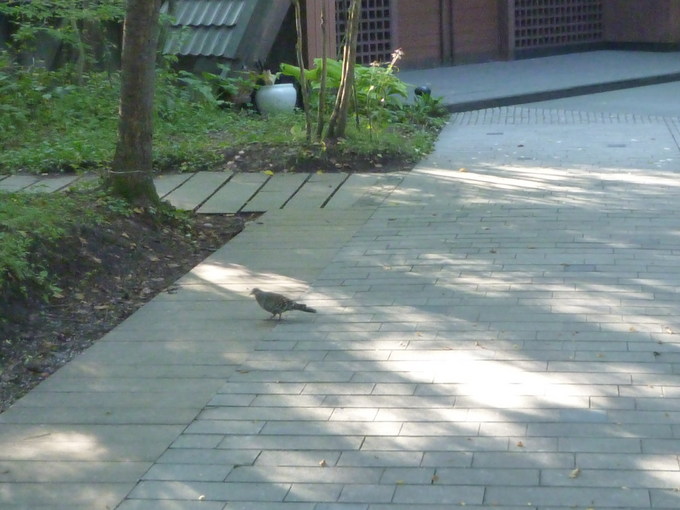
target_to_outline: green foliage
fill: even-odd
[[[404,100],[408,97],[407,84],[402,81],[394,74],[396,70],[396,63],[401,57],[402,53],[398,49],[389,63],[383,64],[376,62],[369,66],[355,65],[355,93],[353,109],[356,115],[363,117],[368,121],[368,128],[371,138],[376,131],[384,129],[388,124],[398,121],[398,112],[403,108]],[[323,60],[318,58],[314,60],[314,67],[304,72],[312,92],[312,101],[318,109],[318,93],[320,86]],[[326,59],[327,71],[327,87],[332,90],[339,88],[342,71],[342,62],[334,59]],[[301,71],[299,67],[284,63],[280,65],[282,74],[294,77],[296,81],[300,79]],[[334,101],[332,95],[328,101]]]
[[[49,253],[57,254],[59,250],[59,242],[75,225],[99,222],[101,218],[81,213],[85,209],[76,197],[65,194],[28,194],[0,192],[0,298],[9,299],[16,291],[26,294],[29,289],[36,291],[47,299],[59,293],[59,289],[54,285],[54,279],[44,264],[45,255]]]
[[[47,36],[77,55],[76,59],[84,58],[95,61],[93,50],[87,39],[98,39],[92,32],[100,30],[103,23],[110,22],[121,22],[125,13],[125,0],[32,0],[30,1],[13,1],[0,3],[0,14],[11,20],[16,29],[9,40],[12,51],[17,52],[34,49],[41,37]]]
[[[86,75],[81,85],[71,84],[65,70],[52,72],[37,68],[27,69],[9,65],[5,59],[5,65],[0,70],[0,172],[17,171],[50,172],[97,168],[110,159],[116,136],[118,85],[116,77],[110,77],[103,73],[91,73]]]
[[[400,122],[423,127],[437,131],[444,126],[450,114],[443,103],[443,97],[434,97],[429,94],[415,96],[415,102],[406,106],[401,111]]]
[[[355,69],[356,111],[364,115],[378,107],[398,107],[402,99],[407,97],[407,85],[395,76],[393,64],[381,65],[376,63],[370,66],[356,65]],[[337,89],[340,84],[342,65],[341,61],[328,58],[326,62],[327,66],[327,87],[332,90]],[[320,87],[322,64],[322,59],[318,58],[314,60],[314,67],[305,71],[305,76],[313,92],[317,93]],[[284,63],[280,65],[282,74],[293,77],[299,81],[300,77],[300,67]],[[318,95],[314,94],[313,99],[318,103]]]
[[[81,83],[75,82],[69,70],[49,71],[39,68],[23,68],[13,64],[0,51],[0,173],[30,172],[35,173],[98,170],[108,168],[114,152],[117,134],[120,82],[118,73],[89,72],[84,75]],[[265,119],[248,109],[229,109],[236,95],[245,93],[248,99],[254,83],[250,72],[228,76],[226,67],[218,74],[192,75],[172,70],[173,58],[165,58],[157,72],[155,104],[156,110],[153,153],[155,170],[193,171],[213,168],[224,162],[224,153],[250,144],[263,143],[282,147],[286,152],[299,150],[302,160],[305,156],[304,118],[299,114],[271,116]],[[422,97],[411,103],[405,101],[406,85],[395,76],[389,66],[369,66],[357,70],[357,118],[353,129],[348,132],[348,142],[363,153],[392,151],[415,159],[427,150],[425,140],[434,138],[434,132],[442,126],[448,116],[439,99]],[[339,81],[340,61],[329,61],[329,87]],[[317,60],[317,67],[308,71],[312,88],[317,87],[321,62]],[[286,73],[294,73],[292,66],[283,66]]]

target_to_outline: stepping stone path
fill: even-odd
[[[297,173],[281,174],[214,172],[202,171],[197,173],[163,174],[154,179],[158,194],[177,208],[208,214],[219,214],[245,212],[262,212],[278,209],[314,209],[318,208],[343,209],[359,206],[377,206],[400,184],[406,174],[401,172],[378,174],[318,173]],[[63,191],[94,177],[89,175],[83,176],[45,176],[12,175],[0,177],[0,191],[52,192]]]

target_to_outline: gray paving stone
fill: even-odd
[[[356,502],[374,503],[391,502],[394,496],[395,488],[391,486],[372,484],[363,484],[358,484],[346,485],[343,489],[339,499],[340,502],[358,503]]]
[[[20,191],[36,183],[40,179],[36,176],[24,175],[11,175],[7,176],[0,180],[0,191],[13,192]]]
[[[243,483],[222,482],[154,481],[142,481],[130,492],[129,499],[160,499],[175,500],[210,501],[245,501],[249,502],[258,501],[283,501],[290,488],[290,484],[268,483],[263,482]]]
[[[194,464],[172,464],[164,463],[162,464],[156,464],[147,471],[141,479],[147,480],[168,481],[223,481],[234,467],[227,465]]]
[[[222,188],[221,186],[198,210],[198,212],[207,214],[214,213],[235,213],[239,211],[257,191],[270,178],[266,174],[253,172],[236,173]]]
[[[73,461],[116,462],[143,462],[155,460],[180,433],[184,427],[180,425],[171,425],[155,424],[153,426],[120,424],[82,424],[78,423],[62,424],[46,424],[44,420],[39,424],[21,423],[15,424],[5,421],[13,412],[13,408],[0,415],[0,460],[14,461],[18,460],[33,461],[61,461],[65,463]]]
[[[377,484],[383,471],[382,467],[335,467],[318,465],[311,468],[307,467],[257,466],[239,466],[230,473],[227,480],[237,482],[252,482],[264,479],[276,482],[282,482],[295,481],[301,483],[310,483]]]
[[[270,178],[265,184],[263,188],[248,202],[242,208],[242,212],[259,212],[277,209],[280,209],[286,202],[303,184],[309,178],[309,174],[301,173],[283,174],[277,173]]]
[[[454,506],[465,506],[479,504],[483,503],[484,493],[484,488],[480,487],[460,485],[431,485],[398,485],[396,488],[393,502],[400,504],[419,504],[423,505],[427,504],[440,505],[444,504]]]
[[[597,508],[649,508],[650,504],[649,492],[645,489],[628,489],[619,487],[611,488],[567,487],[507,487],[495,486],[488,488],[484,497],[484,503],[495,506],[496,504],[536,506],[541,507],[569,507],[574,505]]]
[[[193,174],[189,173],[183,173],[179,174],[162,174],[154,177],[154,184],[157,192],[160,197],[163,198],[171,192],[183,184],[192,177]]]
[[[349,209],[356,206],[369,205],[373,205],[370,199],[374,194],[379,193],[379,184],[381,180],[381,176],[377,174],[350,174],[346,181],[342,185],[334,194],[324,208],[335,209]]]
[[[225,502],[192,501],[162,500],[125,500],[117,507],[117,510],[225,510]]]
[[[285,502],[333,502],[337,501],[343,489],[342,484],[316,483],[293,483],[289,492],[285,498]]]
[[[190,178],[181,185],[165,196],[164,199],[169,201],[173,206],[180,209],[193,210],[208,199],[214,193],[217,188],[225,183],[232,175],[230,172],[199,172],[194,174]]]
[[[132,488],[133,484],[129,483],[82,483],[78,484],[68,483],[2,483],[0,487],[0,499],[3,503],[3,507],[29,509],[42,508],[68,508],[62,505],[67,500],[77,507],[105,510],[107,507],[111,508],[124,498],[126,493]]]
[[[321,207],[331,196],[347,177],[346,173],[340,172],[339,173],[321,174],[312,174],[301,189],[285,204],[284,208],[289,209],[308,209],[312,208],[317,209]]]
[[[68,470],[61,469],[62,464],[58,461],[0,461],[0,484],[13,483],[105,483],[109,482],[120,483],[135,483],[152,465],[148,462],[122,461],[123,462],[107,461],[98,462],[70,461],[68,465]]]
[[[44,176],[39,179],[22,190],[22,191],[34,193],[51,193],[65,189],[77,182],[79,179],[79,175],[66,175],[64,176]],[[2,187],[2,182],[0,182],[0,190]]]
[[[166,450],[158,459],[158,463],[163,464],[197,464],[220,465],[248,465],[253,463],[260,453],[259,450],[252,449],[246,450],[240,450],[236,448],[228,449],[216,449],[212,446],[204,448],[188,447],[187,448],[177,447],[173,447]]]

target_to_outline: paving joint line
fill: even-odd
[[[225,186],[233,179],[236,174],[232,173],[223,183],[216,187],[216,189],[211,193],[202,201],[196,205],[193,209],[194,212],[198,212],[199,209],[206,203],[220,190]],[[184,182],[186,183],[188,181],[188,180]]]
[[[241,207],[237,210],[237,214],[241,212],[257,195],[272,178],[274,176],[270,175],[269,175],[265,181],[253,192]]]
[[[313,173],[309,173],[305,179],[303,181],[288,198],[284,202],[279,208],[281,210],[296,196],[305,184],[311,179]]]
[[[680,151],[680,120],[673,118],[663,118],[677,147]]]
[[[347,181],[352,174],[348,173],[347,173],[345,177],[338,185],[333,191],[321,205],[320,208],[325,208],[325,207],[340,189]]]
[[[178,189],[185,184],[199,172],[194,172],[190,174],[188,174],[187,178],[164,194],[160,197],[162,199],[169,195]]]

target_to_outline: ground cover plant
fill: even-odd
[[[446,112],[434,99],[408,104],[396,101],[389,94],[390,104],[386,106],[369,80],[371,73],[385,80],[367,67],[360,75],[365,91],[359,91],[359,112],[349,126],[346,138],[331,147],[322,143],[310,144],[305,141],[304,115],[298,113],[290,117],[278,116],[265,119],[251,108],[231,109],[222,92],[237,79],[208,74],[198,77],[176,72],[167,64],[158,74],[154,144],[154,166],[157,171],[190,171],[221,168],[241,150],[263,148],[265,154],[274,153],[251,170],[296,171],[299,164],[306,168],[316,165],[323,170],[332,170],[338,157],[356,161],[357,170],[368,170],[378,154],[386,160],[416,161],[430,150],[437,132],[446,117]],[[115,147],[119,84],[119,75],[114,72],[93,72],[77,76],[67,67],[57,71],[15,66],[0,54],[0,173],[55,173],[101,170],[109,166]],[[413,112],[424,108],[427,114],[414,117]]]

